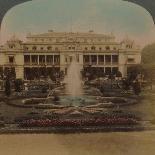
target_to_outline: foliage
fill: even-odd
[[[147,64],[151,64],[151,65],[155,64],[155,60],[154,62],[155,58],[155,42],[154,44],[148,45],[147,46],[143,48],[142,53],[142,64],[145,64],[143,65]]]
[[[154,44],[148,45],[145,47],[144,48],[142,51],[142,65],[143,71],[145,75],[146,78],[149,79],[154,79],[155,77],[155,60],[154,62],[155,58],[155,42]]]

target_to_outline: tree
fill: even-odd
[[[11,84],[9,78],[7,78],[5,82],[5,93],[7,97],[8,95],[8,98],[11,94]]]

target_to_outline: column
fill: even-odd
[[[30,55],[30,65],[32,65],[32,55]]]
[[[91,56],[90,54],[89,57],[89,65],[92,65]]]
[[[104,67],[106,65],[105,58],[105,54],[104,57]]]
[[[99,63],[98,59],[99,55],[97,55],[97,66]]]
[[[38,56],[38,66],[39,64],[39,54]]]
[[[53,57],[53,66],[55,64],[54,59],[54,54]]]
[[[47,55],[45,55],[45,65],[47,65]]]

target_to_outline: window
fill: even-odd
[[[110,64],[111,62],[111,55],[105,55],[105,60],[106,64]]]
[[[91,58],[92,64],[97,64],[97,55],[91,55]]]
[[[8,45],[10,46],[8,47],[12,49],[16,47],[15,46],[14,44],[10,44],[12,45]]]
[[[66,64],[68,61],[67,56],[65,59]]]
[[[133,58],[128,58],[127,62],[128,61],[130,63],[136,62],[135,61],[135,59]]]
[[[85,46],[85,50],[88,50],[87,46],[86,48]]]
[[[53,47],[49,46],[48,45],[47,50],[51,50],[52,48]]]
[[[118,55],[112,55],[112,62],[114,63],[118,63]]]
[[[106,46],[106,50],[110,50],[110,46]]]
[[[95,50],[96,48],[97,47],[93,46],[92,45],[91,50]]]
[[[24,55],[24,63],[30,63],[30,55]]]
[[[43,55],[39,55],[39,62],[40,64],[44,64],[45,62],[45,56]]]
[[[24,47],[25,50],[29,50],[29,48],[28,47]]]
[[[53,64],[53,55],[47,55],[47,59],[46,57],[47,61],[47,64]]]
[[[9,63],[14,63],[14,56],[9,56]]]
[[[54,62],[56,65],[60,63],[60,56],[59,55],[55,55],[54,58]]]
[[[38,62],[38,56],[37,55],[33,55],[31,56],[32,62],[33,64],[37,64]]]
[[[102,49],[102,47],[99,47],[100,52]]]
[[[132,48],[132,45],[128,45],[130,44],[126,45],[126,48]]]
[[[104,55],[99,55],[98,58],[99,64],[102,64],[100,65],[104,64]]]
[[[38,47],[34,46],[33,45],[32,50],[36,50],[37,48]]]
[[[90,59],[89,55],[84,55],[83,58],[84,63],[89,63],[90,61],[89,57]]]
[[[39,49],[44,50],[44,48],[42,47]]]

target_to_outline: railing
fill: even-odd
[[[112,65],[118,65],[118,62],[112,62]]]
[[[111,62],[105,62],[105,65],[111,65]]]
[[[46,62],[47,65],[53,65],[55,63],[51,62]]]
[[[82,64],[87,65],[91,65],[91,63],[89,62],[85,62]]]
[[[102,62],[98,62],[99,65],[104,65],[106,63]]]
[[[60,62],[54,62],[54,65],[60,65]]]
[[[38,65],[38,62],[33,62],[30,64],[34,65]]]
[[[91,62],[92,65],[97,65],[97,62]]]
[[[46,63],[44,62],[39,62],[39,65],[46,65]]]

